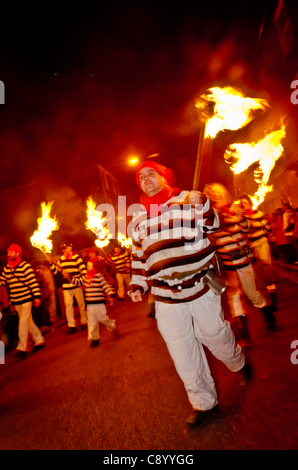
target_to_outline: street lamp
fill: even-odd
[[[133,166],[139,163],[139,158],[137,157],[131,157],[129,160],[129,165]]]
[[[128,165],[134,166],[140,163],[140,160],[142,161],[157,157],[160,155],[157,153],[156,153],[145,157],[145,158],[140,159],[140,158],[135,156],[131,156],[128,162],[130,164]]]

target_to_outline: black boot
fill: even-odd
[[[261,309],[266,330],[270,331],[274,331],[275,330],[276,322],[273,312],[273,309],[271,305],[270,305]]]
[[[251,380],[252,376],[252,371],[251,366],[247,363],[246,362],[244,366],[240,371],[236,372],[239,380],[239,385],[243,387],[247,385]]]
[[[150,310],[147,316],[149,318],[155,319],[156,318],[155,315],[155,302],[153,302],[149,304],[150,308]]]
[[[276,312],[277,311],[276,294],[275,292],[270,292],[269,294],[271,301],[272,312]]]
[[[232,329],[234,333],[236,341],[242,347],[248,347],[252,345],[251,339],[249,333],[247,325],[247,320],[246,316],[242,315],[234,318],[232,324]]]

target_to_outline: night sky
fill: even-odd
[[[35,229],[41,202],[55,200],[53,211],[58,217],[62,229],[54,235],[54,251],[59,252],[60,243],[65,236],[73,239],[78,250],[93,244],[94,236],[84,230],[86,197],[93,195],[96,200],[100,191],[100,179],[95,163],[103,165],[118,178],[121,191],[132,202],[138,202],[139,192],[135,182],[134,170],[126,164],[131,155],[142,157],[158,152],[158,161],[175,169],[178,186],[188,189],[192,184],[198,144],[199,126],[195,100],[207,87],[233,85],[245,89],[252,89],[251,60],[256,46],[266,1],[221,1],[221,2],[105,1],[72,3],[70,7],[58,2],[39,3],[39,7],[13,1],[1,6],[0,79],[5,83],[5,104],[0,106],[0,215],[1,219],[0,252],[4,253],[10,243],[16,242],[29,252],[30,237]],[[34,249],[30,256],[37,256]]]

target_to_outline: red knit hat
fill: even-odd
[[[16,253],[21,254],[22,252],[21,248],[17,245],[16,244],[12,244],[7,250],[7,252],[11,251]]]
[[[98,254],[96,250],[93,248],[89,248],[88,250],[88,254],[92,253],[97,255]]]
[[[93,259],[95,260],[88,260],[88,263],[91,263],[93,266],[94,271],[97,273],[99,273],[105,270],[106,266],[104,261],[103,260],[99,260]]]
[[[137,183],[140,189],[142,189],[140,183],[139,178],[139,174],[142,168],[151,168],[158,172],[157,173],[165,178],[167,184],[171,187],[175,185],[175,179],[173,170],[170,169],[154,161],[150,160],[144,160],[138,167],[136,173],[136,177]]]

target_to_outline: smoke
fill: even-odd
[[[47,201],[54,201],[52,209],[52,216],[56,215],[61,229],[61,233],[66,234],[70,238],[84,231],[84,225],[86,218],[86,202],[75,193],[74,189],[68,186],[55,188],[48,191]]]
[[[42,201],[55,201],[52,210],[59,220],[60,228],[53,236],[55,248],[66,237],[73,237],[83,244],[88,242],[88,234],[84,228],[87,196],[102,193],[99,176],[95,164],[101,164],[118,179],[121,192],[129,197],[136,187],[134,172],[127,169],[126,161],[131,152],[141,157],[159,152],[162,163],[176,170],[177,183],[183,187],[193,180],[198,140],[198,124],[194,99],[216,80],[241,81],[245,79],[250,51],[263,13],[262,1],[248,3],[247,9],[252,13],[236,27],[231,19],[237,8],[226,10],[225,2],[218,2],[214,10],[207,4],[188,2],[173,4],[169,7],[160,2],[135,2],[134,6],[121,2],[98,2],[98,7],[65,9],[54,2],[42,20],[27,6],[19,7],[10,20],[5,17],[2,33],[9,47],[2,60],[6,97],[5,105],[0,108],[0,214],[5,230],[0,242],[0,252],[12,238],[20,244],[27,243],[36,227]],[[5,192],[1,191],[34,183],[32,187]]]

